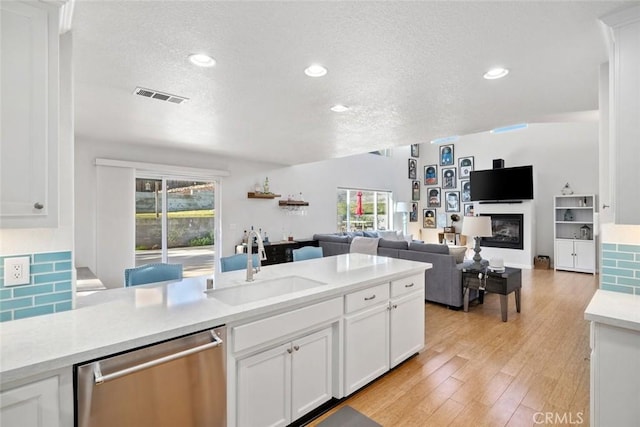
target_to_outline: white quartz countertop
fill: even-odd
[[[640,331],[640,296],[603,290],[598,289],[585,310],[585,319],[588,320],[619,327]]]
[[[360,254],[346,254],[336,256],[268,266],[255,275],[255,283],[290,276],[297,276],[321,282],[321,286],[239,305],[228,305],[204,292],[207,277],[188,278],[181,281],[101,291],[77,298],[77,308],[70,311],[0,323],[0,381],[4,384],[156,342],[233,322],[238,322],[324,300],[391,279],[425,272],[432,264]],[[245,285],[245,270],[221,273],[213,287],[217,289]]]

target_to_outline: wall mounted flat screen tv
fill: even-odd
[[[471,194],[471,201],[508,201],[529,200],[534,198],[533,179],[533,166],[525,166],[472,171],[470,174]]]

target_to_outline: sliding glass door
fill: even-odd
[[[157,262],[179,263],[183,265],[183,275],[187,277],[213,274],[215,262],[214,246],[215,226],[215,182],[198,180],[146,177],[137,177],[136,184],[136,266]]]

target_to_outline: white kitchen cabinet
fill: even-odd
[[[43,2],[4,2],[0,3],[0,38],[1,42],[0,57],[1,70],[0,75],[1,122],[0,169],[0,228],[48,227],[57,227],[58,211],[58,162],[59,60],[59,11],[57,6]]]
[[[49,378],[4,391],[0,393],[0,425],[3,427],[58,427],[60,423],[59,394],[59,387],[58,376]]]
[[[640,426],[640,331],[591,321],[591,355],[590,406],[591,426],[597,427],[616,426]]]
[[[412,293],[390,301],[391,306],[390,315],[390,367],[393,368],[424,347],[424,298],[423,293],[417,292]]]
[[[253,427],[264,426],[285,426],[332,398],[332,380],[333,376],[332,357],[332,331],[330,327],[237,361],[237,425]]]
[[[573,194],[554,197],[554,238],[555,242],[554,261],[554,269],[591,273],[596,274],[596,237],[597,225],[595,208],[596,204],[596,197],[592,194]]]

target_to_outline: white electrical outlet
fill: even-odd
[[[12,286],[30,284],[30,259],[29,255],[24,257],[20,257],[4,258],[4,286]]]

